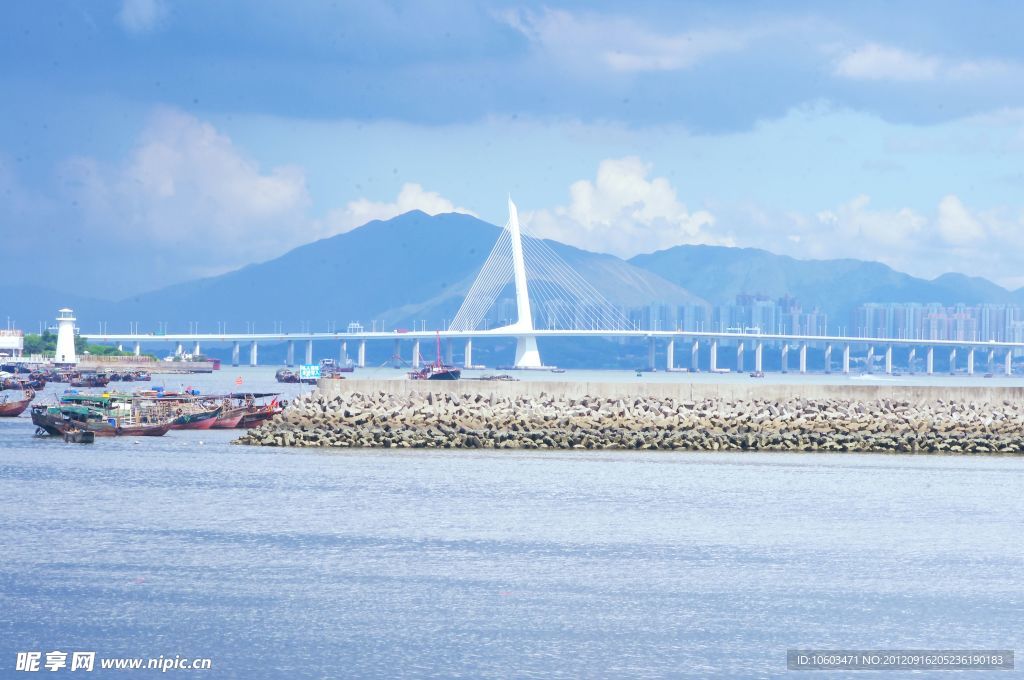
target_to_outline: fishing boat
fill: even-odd
[[[207,397],[211,400],[217,399],[222,411],[210,427],[214,429],[227,429],[256,427],[282,411],[287,402],[279,400],[280,393],[257,393],[237,392],[215,397]],[[272,398],[269,403],[262,403],[258,400]]]
[[[235,408],[227,408],[223,409],[221,414],[215,421],[211,427],[214,429],[233,429],[239,427],[242,419],[248,412],[247,407],[239,407]]]
[[[266,394],[262,395],[248,395],[245,400],[246,402],[246,412],[242,417],[238,425],[241,428],[248,428],[257,427],[277,414],[283,411],[284,404],[277,399],[277,395],[273,395],[274,399],[268,404],[256,404],[254,399],[272,395]]]
[[[299,383],[299,375],[290,369],[282,368],[275,372],[275,378],[278,383]]]
[[[35,392],[31,389],[26,389],[23,393],[23,399],[12,401],[4,394],[0,401],[0,417],[17,417],[26,410],[35,396]]]
[[[415,371],[409,372],[408,377],[413,380],[458,380],[461,376],[461,370],[457,367],[444,364],[441,360],[440,335],[438,331],[436,342],[436,359],[434,363]]]
[[[110,381],[109,377],[104,374],[84,372],[70,380],[71,387],[104,387],[108,385]]]
[[[183,408],[181,413],[171,421],[170,429],[180,430],[191,429],[202,430],[212,428],[223,411],[222,406],[211,409],[193,410],[187,411]]]
[[[224,410],[224,406],[220,402],[220,397],[199,395],[199,391],[190,388],[182,392],[165,392],[161,390],[139,390],[134,396],[153,400],[168,417],[171,429],[178,430],[188,430],[195,429],[202,430],[211,428]]]
[[[32,423],[38,427],[37,432],[62,437],[66,433],[81,430],[87,430],[95,436],[162,436],[170,430],[169,422],[155,422],[148,420],[149,416],[144,410],[131,403],[108,403],[106,407],[100,407],[97,403],[89,405],[82,403],[62,403],[55,405],[34,405],[31,410]]]
[[[350,362],[340,366],[334,359],[322,359],[319,364],[320,366],[320,378],[341,378],[340,373],[354,373],[354,365]]]

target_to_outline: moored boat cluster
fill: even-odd
[[[724,400],[720,399],[686,400],[646,396],[629,398],[565,397],[544,394],[537,398],[470,394],[436,394],[428,392],[403,394],[346,392],[329,398],[317,393],[294,400],[283,413],[240,437],[236,443],[271,446],[378,448],[636,449],[641,450],[742,451],[818,451],[940,453],[1024,453],[1024,406],[1016,403],[965,403],[940,400],[921,403],[888,399],[865,401],[846,399]]]
[[[225,429],[254,427],[281,411],[284,404],[277,399],[276,393],[234,393],[222,395],[201,395],[196,392],[167,393],[162,390],[149,390],[134,393],[112,392],[93,394],[70,391],[60,396],[56,404],[37,404],[32,406],[31,417],[39,435],[64,436],[82,431],[92,432],[97,436],[161,436],[173,429]],[[274,397],[269,403],[258,403],[259,399]]]

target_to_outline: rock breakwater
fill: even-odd
[[[939,401],[919,403],[889,399],[866,401],[835,399],[809,399],[724,401],[716,398],[694,401],[647,397],[620,399],[543,395],[534,398],[470,394],[401,394],[352,392],[329,397],[316,393],[294,400],[282,414],[242,436],[236,443],[267,446],[383,448],[633,449],[638,450],[762,451],[859,451],[968,454],[1024,453],[1024,405],[1008,402],[998,404]]]

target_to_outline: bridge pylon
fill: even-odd
[[[482,332],[516,338],[515,367],[523,369],[544,369],[537,343],[538,323],[542,324],[545,331],[565,329],[624,330],[630,326],[624,315],[565,261],[553,248],[521,226],[516,204],[508,198],[509,219],[469,290],[463,303],[449,327],[451,331],[479,331],[499,297],[506,294],[510,283],[513,289],[516,318],[514,322]]]

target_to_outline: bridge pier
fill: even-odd
[[[763,344],[761,341],[757,341],[755,348],[755,372],[763,372]]]
[[[1004,360],[1004,372],[1006,376],[1012,376],[1012,350],[1007,349]]]
[[[656,366],[655,362],[656,358],[656,346],[655,339],[652,337],[648,339],[648,349],[647,370],[652,371],[656,370]]]
[[[885,352],[885,373],[890,376],[893,372],[893,349],[892,345],[887,345]]]
[[[453,357],[452,342],[450,338],[446,339],[445,356],[445,364],[449,366],[453,366]]]
[[[695,339],[692,344],[691,351],[691,357],[690,368],[691,372],[699,372],[699,340]]]
[[[308,365],[313,363],[313,340],[307,340],[305,352],[305,363]]]
[[[520,336],[517,338],[515,366],[519,368],[541,368],[542,364],[537,345],[535,336],[530,335],[528,336]]]
[[[804,375],[807,371],[807,352],[808,346],[806,342],[801,343],[799,350],[799,372]]]
[[[201,349],[199,341],[196,341],[194,344],[193,351],[193,355],[196,356],[201,355]]]
[[[743,372],[745,346],[744,342],[740,341],[737,345],[736,354],[736,358],[737,372]]]
[[[934,347],[927,347],[926,358],[926,371],[927,375],[934,375]]]
[[[392,366],[398,369],[401,365],[400,340],[396,338],[394,342],[392,360]]]
[[[141,354],[141,343],[137,341],[134,346],[134,355],[138,358]]]
[[[956,358],[957,352],[956,348],[952,348],[950,351],[949,370],[950,374],[954,374],[956,367]]]
[[[258,365],[258,344],[256,341],[252,341],[250,347],[250,366],[254,367]]]
[[[709,368],[710,372],[715,372],[718,370],[717,363],[717,359],[718,339],[711,339],[710,351]]]
[[[344,366],[348,366],[347,341],[342,340],[340,343],[339,352],[339,365]]]
[[[849,344],[845,344],[843,350],[843,360],[842,370],[843,374],[848,375],[850,372],[850,364],[851,348]]]
[[[412,361],[412,367],[419,370],[421,361],[420,352],[420,341],[418,338],[413,340]]]
[[[473,345],[472,338],[467,338],[466,340],[464,352],[464,367],[468,369],[472,366],[472,357]]]
[[[120,352],[124,351],[123,348],[123,343],[121,343],[119,342],[116,347],[118,348],[116,349]]]
[[[234,341],[232,349],[232,366],[239,367],[240,359],[240,341]]]
[[[290,367],[294,366],[294,340],[288,340],[287,345],[286,362],[286,366]]]
[[[781,373],[788,373],[788,357],[789,347],[787,342],[783,342],[781,349],[780,356]]]
[[[909,372],[914,373],[914,366],[916,358],[916,348],[912,347],[909,351],[907,365]]]
[[[873,373],[874,351],[874,347],[871,345],[869,345],[867,350],[866,365],[866,373]]]
[[[988,353],[987,360],[987,373],[995,373],[995,349],[990,349]]]
[[[358,368],[365,368],[366,354],[366,340],[360,340],[358,345],[357,364]]]
[[[674,350],[675,340],[671,338],[667,341],[666,352],[666,371],[670,372],[674,370]]]
[[[175,354],[177,356],[181,356],[184,352],[183,345],[184,344],[180,341],[176,343]]]
[[[832,344],[830,343],[826,344],[824,354],[824,370],[826,374],[831,374],[831,364]]]
[[[972,376],[974,375],[975,355],[975,348],[971,347],[973,348],[969,348],[967,355],[967,375]]]

